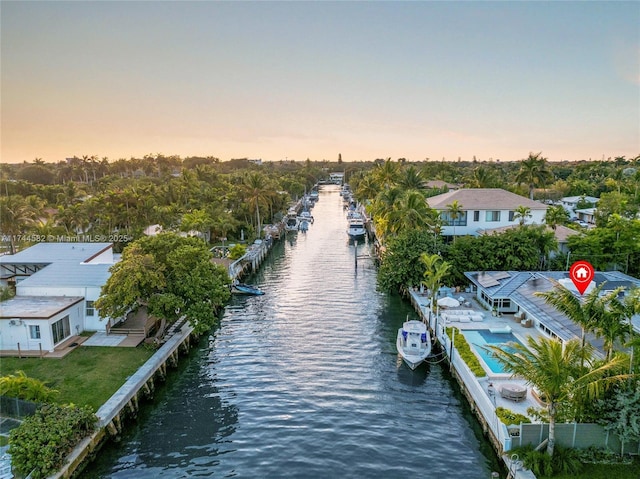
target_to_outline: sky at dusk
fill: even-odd
[[[379,158],[405,158],[411,161],[473,159],[519,160],[539,151],[551,161],[597,159],[640,155],[640,2],[596,1],[568,2],[358,2],[72,1],[0,1],[1,37],[1,162],[10,163],[35,160],[57,162],[72,156],[95,155],[113,160],[154,154],[238,158],[320,160],[370,161]]]

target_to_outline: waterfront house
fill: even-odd
[[[464,235],[470,235],[477,236],[487,229],[492,229],[520,224],[520,219],[515,216],[517,208],[522,206],[529,208],[531,217],[526,219],[526,224],[543,224],[548,206],[544,204],[499,188],[486,188],[470,189],[464,188],[427,198],[428,205],[439,212],[444,224],[443,236]],[[448,208],[455,200],[460,206],[461,210],[457,218],[452,218]]]
[[[16,254],[0,256],[0,267],[3,285],[15,286],[16,297],[0,303],[0,351],[51,351],[72,336],[84,331],[106,331],[117,321],[112,318],[100,319],[94,304],[110,275],[109,269],[114,263],[112,243],[39,243]]]
[[[497,314],[509,314],[523,325],[537,329],[547,336],[557,338],[563,341],[581,337],[581,327],[552,306],[548,305],[543,299],[534,293],[547,291],[560,284],[578,295],[577,290],[566,271],[543,271],[529,272],[503,271],[477,272],[465,272],[465,275],[473,285],[477,300],[490,310],[495,310]],[[618,271],[596,272],[593,280],[585,293],[606,281],[603,294],[620,287],[624,287],[624,293],[635,287],[640,287],[640,280]],[[636,316],[632,319],[633,329],[640,333],[640,316]],[[590,335],[589,339],[596,348],[602,347],[602,343]]]
[[[558,253],[567,254],[569,253],[568,240],[570,236],[578,235],[582,236],[584,233],[567,227],[562,225],[557,225],[555,229],[548,227],[553,233],[558,245],[557,250],[549,254],[551,258],[555,257]],[[509,229],[517,227],[517,225],[504,226],[506,227],[488,229],[479,231],[479,234],[484,235],[499,234],[504,232]]]

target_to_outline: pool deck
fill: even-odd
[[[501,374],[493,373],[478,354],[478,357],[488,375],[480,378],[473,378],[461,374],[461,379],[466,382],[476,382],[477,384],[465,384],[476,405],[485,404],[491,404],[493,410],[489,415],[494,417],[489,417],[482,411],[482,407],[478,406],[478,410],[483,415],[490,428],[496,432],[498,426],[495,422],[495,408],[502,407],[516,413],[528,416],[527,409],[532,407],[543,410],[544,406],[532,395],[532,387],[522,379],[515,377],[508,373]],[[454,298],[463,300],[461,306],[456,308],[438,308],[438,326],[454,327],[460,330],[478,330],[482,329],[507,330],[507,325],[509,330],[521,343],[526,344],[528,337],[538,338],[545,335],[534,327],[526,327],[511,314],[504,314],[500,316],[494,316],[479,303],[475,297],[475,293],[460,292],[452,294]],[[499,389],[504,385],[515,385],[526,388],[526,397],[518,401],[502,397]],[[428,317],[429,303],[427,296],[416,291],[411,291],[413,305],[419,310],[423,319]],[[459,322],[454,314],[447,314],[458,310],[471,310],[470,314],[475,316],[476,320]],[[530,479],[535,477],[531,472],[518,467],[513,470],[517,479]],[[503,457],[510,470],[512,466],[509,452],[504,452]],[[517,425],[506,430],[518,429]],[[531,422],[539,422],[532,419]],[[482,319],[478,320],[480,314]]]

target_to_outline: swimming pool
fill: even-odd
[[[462,330],[462,332],[468,342],[482,359],[491,372],[495,374],[505,374],[506,372],[503,367],[495,358],[492,353],[485,350],[481,346],[492,345],[499,346],[505,348],[508,343],[513,342],[523,344],[511,333],[493,333],[488,330]]]

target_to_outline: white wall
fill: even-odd
[[[39,351],[42,344],[42,351],[53,351],[55,346],[53,343],[51,325],[57,321],[68,315],[71,336],[83,331],[82,323],[84,303],[80,302],[60,312],[49,319],[29,319],[15,318],[22,323],[14,326],[10,325],[10,321],[5,319],[0,320],[0,349],[7,350],[17,350],[19,342],[21,350]],[[29,325],[40,325],[40,339],[31,339],[29,333]]]
[[[491,229],[520,224],[519,218],[513,221],[509,221],[509,211],[515,210],[500,210],[500,221],[494,222],[486,222],[486,214],[487,210],[479,210],[479,221],[474,221],[474,210],[467,210],[467,222],[466,226],[455,226],[455,236],[466,235],[478,236],[478,230]],[[530,212],[531,217],[526,219],[526,224],[543,224],[546,211],[542,210],[535,210]],[[454,226],[445,226],[443,229],[443,235],[448,236],[454,234]]]

